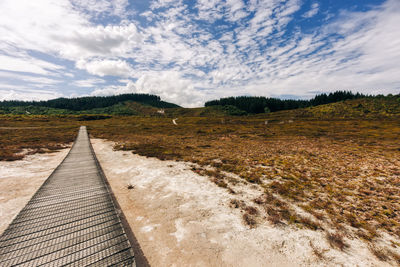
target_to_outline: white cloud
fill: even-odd
[[[302,17],[306,18],[310,18],[316,15],[319,11],[319,5],[318,3],[314,3],[311,5],[311,9],[302,15]]]
[[[227,16],[229,21],[237,21],[247,16],[248,14],[244,9],[244,3],[241,1],[243,0],[227,0],[226,2]]]
[[[223,16],[223,4],[221,1],[217,0],[198,0],[196,3],[195,7],[196,7],[198,11],[197,15],[197,19],[207,21],[211,23],[218,19],[221,19]]]
[[[72,81],[72,85],[79,87],[95,87],[101,84],[105,83],[105,80],[101,79],[95,79],[91,78],[93,79],[79,80],[77,80],[73,82]]]
[[[70,35],[80,28],[89,26],[88,20],[73,8],[69,1],[63,0],[56,1],[48,0],[37,0],[33,1],[27,0],[21,0],[17,1],[11,0],[2,0],[0,3],[0,10],[2,10],[2,14],[0,17],[0,25],[5,25],[5,27],[0,27],[0,40],[9,46],[13,46],[22,49],[30,49],[46,53],[49,52],[58,52],[60,48],[63,44],[53,39],[58,36]]]
[[[60,78],[75,73],[80,80],[71,83],[83,88],[100,87],[89,74],[100,76],[116,76],[107,80],[95,93],[144,92],[158,94],[166,100],[189,106],[200,105],[204,100],[221,96],[246,94],[265,95],[289,94],[308,97],[308,92],[317,90],[354,89],[367,93],[383,87],[394,93],[400,88],[400,75],[398,65],[400,61],[400,17],[400,1],[388,0],[382,5],[363,12],[344,12],[338,17],[315,29],[309,29],[305,35],[300,25],[295,25],[294,33],[287,32],[296,15],[311,18],[322,11],[316,1],[305,14],[297,14],[304,2],[299,0],[249,0],[245,5],[243,0],[197,0],[192,10],[181,1],[161,0],[151,2],[151,9],[142,13],[151,23],[140,23],[129,17],[129,21],[124,19],[129,12],[127,0],[106,1],[102,0],[76,0],[71,2],[67,0],[1,0],[0,5],[0,55],[0,70],[29,72],[37,75],[49,75]],[[64,75],[60,66],[46,61],[46,55],[61,62],[72,62],[76,68],[87,72],[87,78],[81,76],[82,71],[67,69]],[[44,85],[52,81],[37,78],[25,79],[26,83],[37,85],[41,80]],[[100,20],[104,25],[94,24]],[[213,23],[221,19],[224,23]],[[121,81],[127,85],[120,87]]]
[[[134,23],[128,23],[130,24],[112,25],[106,26],[86,27],[80,28],[69,35],[58,36],[53,39],[65,44],[60,47],[58,52],[63,56],[68,59],[76,60],[82,58],[89,58],[95,56],[99,56],[103,57],[110,56],[128,56],[134,48],[141,44],[142,37]]]
[[[74,0],[70,2],[78,9],[82,9],[88,12],[99,13],[105,12],[110,10],[111,8],[111,1],[101,0]]]
[[[168,7],[178,4],[180,4],[181,1],[171,0],[154,0],[156,1],[152,1],[151,4],[150,8],[152,9],[156,9]]]
[[[4,86],[0,84],[0,101],[7,100],[17,100],[15,99],[26,101],[37,100],[35,101],[42,100],[52,99],[55,98],[62,97],[63,95],[57,92],[52,91],[40,90],[37,89],[33,90],[26,89],[22,87],[11,86],[11,87]]]
[[[94,1],[88,0],[76,1],[75,6],[66,0],[60,0],[56,1],[48,0],[34,0],[36,1],[22,0],[17,1],[11,0],[4,0],[0,2],[0,9],[3,13],[0,17],[0,25],[8,25],[5,27],[0,27],[0,40],[3,44],[2,50],[17,47],[20,49],[33,50],[44,53],[48,53],[54,56],[61,56],[66,59],[75,61],[81,58],[89,58],[95,56],[125,56],[130,53],[137,43],[140,43],[141,37],[134,23],[122,21],[119,25],[93,25],[90,21],[90,16],[86,15],[84,10],[77,8],[76,4],[84,5],[99,11],[109,8],[108,5],[115,6],[121,9],[129,3],[126,1]]]
[[[167,101],[188,107],[200,106],[204,98],[204,94],[195,89],[191,81],[182,77],[178,72],[170,71],[166,71],[164,72],[150,73],[143,74],[136,82],[130,81],[124,86],[111,86],[99,89],[92,92],[92,95],[111,95],[115,94],[138,93],[154,94],[160,96],[162,100]]]
[[[382,93],[400,93],[400,71],[397,66],[400,61],[400,29],[396,26],[400,21],[398,14],[400,10],[400,3],[396,1],[388,1],[382,8],[368,12],[350,13],[344,13],[333,25],[328,25],[321,36],[304,36],[282,48],[277,48],[272,56],[276,60],[264,63],[265,74],[266,78],[259,79],[258,84],[248,86],[246,91],[254,94],[260,92],[268,86],[270,92],[276,95],[287,94],[302,96],[311,96],[308,92],[318,89],[325,92],[339,89],[343,89],[373,94]],[[321,41],[324,37],[329,37],[332,32],[342,34],[342,39],[329,39],[329,45]],[[324,46],[321,50],[312,54],[308,54]]]
[[[112,15],[118,16],[122,16],[122,17],[127,13],[128,13],[126,9],[129,4],[128,0],[71,0],[72,4],[79,10],[83,10],[96,16],[102,13],[108,13]]]
[[[128,77],[132,76],[134,71],[130,65],[126,61],[120,60],[116,60],[101,59],[97,60],[94,60],[87,62],[84,60],[79,60],[76,64],[77,69],[85,69],[89,73],[95,75],[102,76],[100,77],[107,76],[111,76]]]
[[[126,14],[132,14],[135,12],[129,11],[127,11],[127,7],[129,6],[129,1],[127,0],[114,0],[110,3],[112,3],[112,8],[113,12],[116,16],[125,17]]]
[[[22,55],[22,57],[9,56],[0,54],[0,70],[3,70],[19,72],[25,72],[39,74],[49,74],[51,70],[59,70],[64,68],[64,67],[45,61],[30,57],[26,55]]]

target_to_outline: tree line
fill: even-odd
[[[225,106],[234,106],[242,110],[253,114],[273,112],[283,110],[287,110],[327,104],[341,101],[351,99],[364,98],[369,96],[363,94],[357,93],[353,93],[349,91],[337,91],[327,94],[325,93],[316,95],[315,97],[309,100],[303,100],[283,99],[273,98],[259,97],[245,96],[222,98],[218,100],[214,100],[206,102],[204,106],[214,106],[218,105]]]
[[[168,108],[179,107],[178,105],[162,101],[160,97],[155,95],[145,94],[120,94],[122,95],[106,96],[93,96],[73,98],[60,98],[44,101],[24,101],[14,100],[4,101],[0,101],[0,107],[30,106],[39,106],[52,108],[65,109],[77,111],[94,109],[95,108],[103,108],[115,105],[116,104],[127,101],[133,101],[138,102],[152,106],[160,108]]]

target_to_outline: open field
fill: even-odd
[[[75,139],[77,130],[80,124],[76,117],[70,117],[66,120],[61,117],[51,116],[10,116],[0,116],[0,160],[4,160],[9,161],[21,159],[27,154],[44,153],[58,150],[69,146]]]
[[[265,188],[265,194],[254,200],[259,210],[265,210],[269,215],[269,219],[275,223],[293,223],[316,229],[323,228],[325,223],[340,231],[353,233],[368,240],[372,239],[379,234],[375,229],[380,229],[399,236],[399,210],[400,147],[396,141],[399,137],[400,127],[398,121],[315,121],[291,121],[286,120],[270,122],[266,125],[264,119],[227,118],[223,119],[201,118],[181,118],[177,126],[167,119],[157,119],[121,118],[118,124],[113,120],[104,121],[104,125],[94,125],[88,126],[93,136],[119,142],[117,149],[130,150],[142,155],[166,159],[182,160],[197,163],[199,167],[194,167],[194,171],[213,176],[216,184],[229,190],[231,184],[246,182],[258,184]],[[300,217],[285,204],[288,201],[301,205],[302,209],[313,214],[317,220],[313,221]],[[257,212],[249,213],[249,222],[257,221]],[[233,178],[223,172],[235,173],[238,178]]]
[[[309,229],[325,233],[326,238],[334,249],[347,251],[351,239],[359,239],[368,244],[372,253],[381,260],[400,263],[400,144],[400,119],[396,117],[355,119],[351,118],[333,119],[316,115],[300,117],[292,111],[245,117],[179,117],[175,126],[171,118],[115,117],[97,120],[83,120],[77,117],[31,117],[27,116],[11,117],[0,117],[2,160],[20,158],[22,149],[35,149],[39,152],[62,147],[73,140],[79,125],[87,125],[92,137],[111,140],[116,143],[115,149],[131,151],[136,154],[166,160],[193,162],[192,171],[210,178],[213,182],[231,195],[230,205],[242,211],[243,223],[252,228],[265,223],[281,227],[290,227]],[[260,189],[260,194],[243,199],[236,190],[241,185],[251,185]],[[23,127],[41,127],[23,129]]]

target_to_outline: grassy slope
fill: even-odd
[[[397,116],[400,116],[400,97],[385,97],[383,98],[371,98],[351,100],[335,103],[328,105],[324,105],[311,108],[307,111],[315,117],[348,118],[389,118]],[[302,115],[305,116],[306,114]]]
[[[396,118],[400,117],[400,96],[393,96],[391,97],[369,98],[349,100],[323,105],[301,109],[284,111],[268,114],[268,117],[278,119],[288,117],[296,118],[333,119],[367,119],[390,118]],[[257,116],[263,117],[264,113]]]

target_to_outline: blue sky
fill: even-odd
[[[195,1],[163,0],[152,1],[104,0],[1,0],[0,5],[0,100],[11,99],[35,100],[86,95],[108,95],[126,93],[148,93],[160,95],[162,99],[188,107],[201,106],[208,100],[227,96],[250,95],[290,98],[309,98],[318,93],[339,90],[350,90],[370,94],[400,93],[400,0],[326,0],[322,1],[302,0],[199,0]]]

